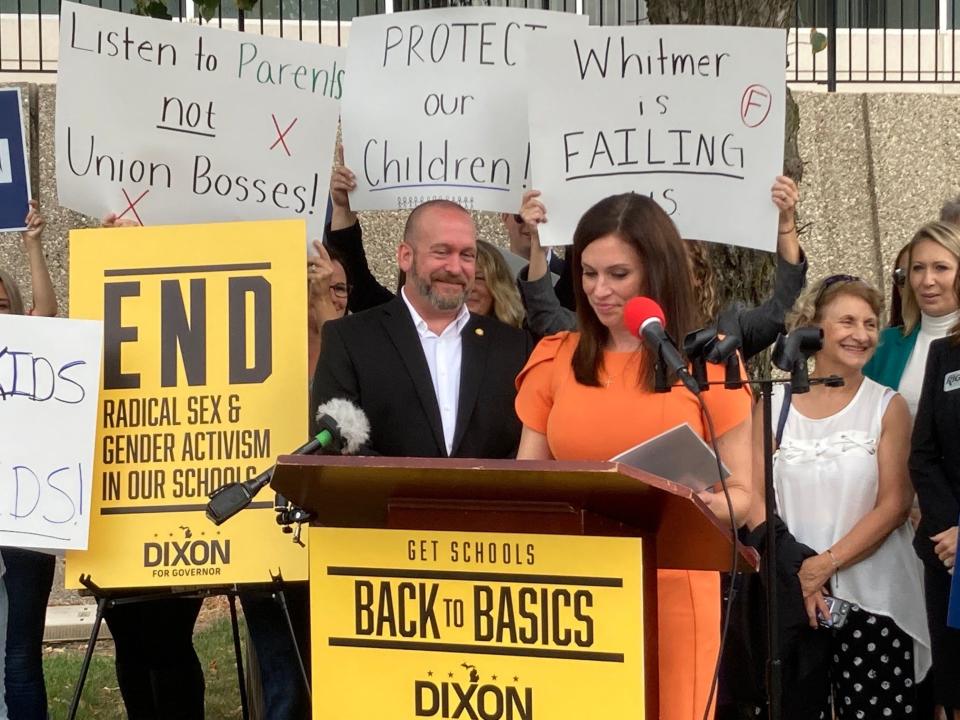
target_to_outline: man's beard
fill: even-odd
[[[438,271],[425,280],[419,272],[415,256],[412,271],[416,287],[419,294],[428,300],[435,309],[443,311],[458,310],[465,302],[470,290],[464,277],[450,274],[442,271]],[[435,291],[433,281],[464,284],[461,292],[454,295],[442,295]]]

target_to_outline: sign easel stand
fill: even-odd
[[[157,591],[127,596],[115,596],[94,583],[89,575],[80,575],[80,582],[97,601],[97,611],[88,641],[78,680],[67,716],[68,720],[75,720],[84,686],[106,609],[113,607],[156,600],[195,597],[205,597],[223,596],[227,597],[229,604],[242,716],[243,720],[249,720],[249,709],[245,683],[236,604],[236,598],[240,591],[237,586],[229,587],[198,588],[176,591]],[[287,625],[292,634],[293,629],[282,589],[274,590],[286,619]],[[274,584],[282,581],[282,576],[270,574]],[[303,670],[303,663],[298,650],[298,659]]]

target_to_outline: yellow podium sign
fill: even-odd
[[[250,507],[217,528],[204,517],[208,493],[225,484],[250,479],[273,464],[277,456],[303,444],[307,435],[306,246],[303,220],[73,231],[70,238],[70,317],[104,320],[104,346],[88,550],[67,553],[67,587],[77,587],[81,573],[103,588],[136,588],[269,582],[271,570],[291,580],[306,579],[307,553],[279,531],[274,519],[273,493],[265,488]]]
[[[577,719],[596,717],[644,718],[644,661],[641,539],[635,538],[583,537],[494,533],[312,528],[310,541],[313,716],[344,720],[368,720],[372,718],[480,718],[487,720]]]

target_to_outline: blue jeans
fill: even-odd
[[[246,622],[256,654],[260,671],[264,705],[264,720],[308,720],[311,716],[310,702],[300,672],[296,654],[298,646],[308,673],[310,672],[309,657],[309,596],[307,583],[285,584],[284,592],[298,644],[293,642],[279,603],[269,591],[247,590],[239,594]]]
[[[7,593],[9,606],[6,643],[5,696],[10,720],[44,720],[47,716],[47,700],[42,663],[42,646],[46,608],[52,585],[56,560],[53,555],[34,551],[5,547],[0,549],[5,567],[4,582]]]

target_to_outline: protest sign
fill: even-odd
[[[566,13],[506,8],[453,8],[360,17],[353,21],[347,59],[350,84],[343,98],[343,135],[346,165],[356,174],[357,188],[351,195],[351,207],[356,210],[411,209],[425,201],[438,198],[451,199],[472,210],[516,212],[520,206],[528,168],[527,86],[526,53],[538,51],[540,39],[561,28],[586,27],[587,17]]]
[[[0,92],[0,231],[24,230],[31,194],[22,112],[22,97],[19,88],[2,88]]]
[[[100,588],[124,588],[269,582],[271,570],[290,580],[306,579],[306,552],[281,531],[274,520],[273,493],[265,488],[246,509],[218,527],[204,516],[209,493],[224,485],[250,479],[273,465],[276,456],[302,445],[307,434],[306,253],[302,220],[227,224],[84,230],[71,232],[70,314],[104,321],[104,356],[96,446],[89,551],[67,554],[67,583],[75,587],[80,574],[89,574]]]
[[[44,549],[87,548],[103,329],[101,322],[0,314],[0,440],[0,545]]]
[[[99,217],[112,211],[146,225],[237,220],[304,218],[311,237],[321,237],[344,77],[343,50],[322,45],[139,17],[70,3],[62,6],[56,120],[56,155],[58,194],[62,206]]]
[[[783,164],[785,80],[783,72],[785,31],[753,28],[648,26],[628,28],[588,28],[545,36],[530,57],[531,184],[542,192],[549,220],[539,231],[544,245],[570,244],[578,220],[591,205],[606,196],[631,191],[651,196],[671,216],[683,237],[773,251],[776,244],[778,211],[771,201],[770,189]]]

